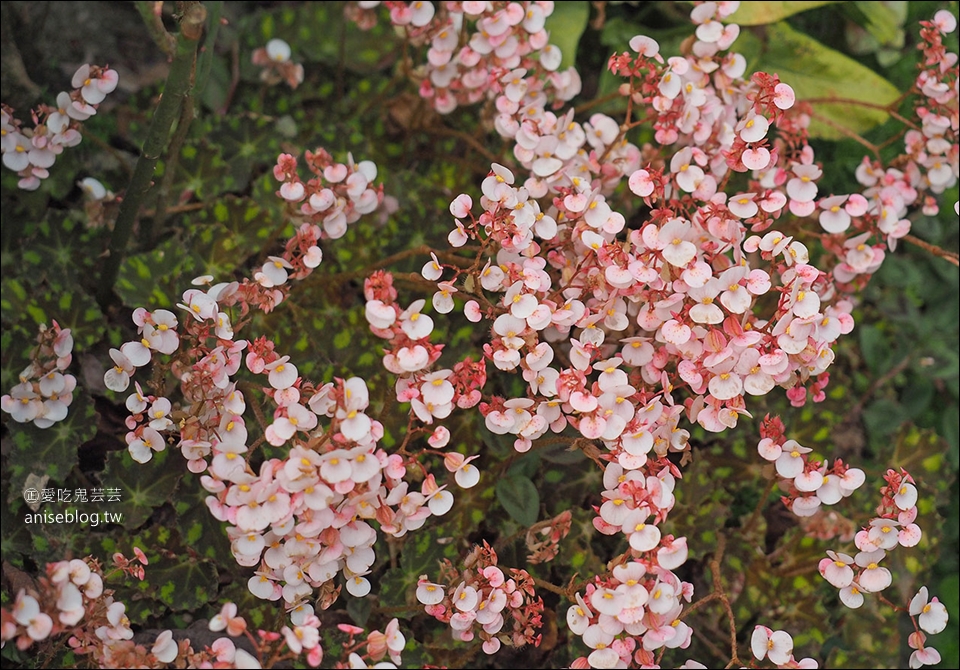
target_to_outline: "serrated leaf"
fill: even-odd
[[[155,526],[141,530],[132,540],[121,540],[116,548],[127,556],[131,556],[134,545],[144,551],[150,562],[146,567],[145,581],[135,584],[138,592],[136,598],[123,598],[128,604],[127,614],[131,620],[142,623],[155,616],[165,607],[175,612],[192,612],[217,599],[219,591],[220,575],[215,564],[211,561],[198,557],[191,547],[183,542],[178,533],[165,526]]]
[[[280,148],[280,141],[267,118],[244,118],[227,117],[210,135],[210,142],[220,148],[224,160],[228,165],[238,190],[246,187],[249,183],[254,165],[259,162],[268,164],[275,161]]]
[[[941,433],[945,438],[948,444],[948,459],[955,470],[960,464],[960,428],[957,423],[956,418],[956,405],[944,411],[942,415],[942,428]]]
[[[242,574],[247,574],[250,569],[241,567],[233,558],[224,523],[213,517],[205,502],[206,498],[211,494],[202,487],[198,476],[187,476],[182,478],[178,486],[175,497],[172,501],[177,514],[177,527],[184,542],[188,546],[193,547],[196,552],[207,558],[218,560],[221,568],[230,570],[238,577]]]
[[[379,581],[376,590],[379,602],[382,607],[388,607],[403,608],[403,612],[398,614],[401,618],[409,618],[410,614],[404,614],[410,611],[405,608],[408,588],[414,583],[414,578],[418,578],[420,573],[410,576],[401,567],[388,569]],[[429,574],[435,575],[436,571],[435,565]]]
[[[5,324],[16,325],[30,334],[30,341],[24,343],[28,349],[35,346],[33,340],[40,324],[51,325],[52,320],[56,320],[62,328],[70,328],[78,350],[86,348],[99,341],[105,331],[103,314],[90,295],[80,290],[65,289],[56,291],[32,289],[13,279],[4,280],[2,287],[3,297],[0,303],[3,309]],[[23,318],[24,313],[29,316],[29,320]]]
[[[439,561],[443,558],[451,558],[447,554],[449,545],[440,544],[437,540],[441,535],[439,527],[412,534],[403,546],[400,563],[408,579],[414,582],[420,574],[435,574],[437,570]]]
[[[7,500],[11,501],[21,495],[27,476],[31,473],[39,475],[48,474],[53,482],[62,483],[69,472],[78,462],[78,448],[96,434],[96,414],[92,399],[81,391],[76,392],[65,419],[45,429],[38,428],[33,424],[7,423],[14,443],[8,457],[10,472],[10,488]]]
[[[197,145],[187,145],[183,148],[177,167],[173,191],[180,193],[185,191],[190,192],[196,197],[205,201],[234,189],[236,185],[226,161],[222,158],[219,146],[212,146],[206,142],[202,142]]]
[[[888,115],[879,109],[857,105],[855,101],[867,101],[872,105],[885,105],[896,101],[901,94],[896,87],[877,73],[854,60],[783,23],[770,25],[767,34],[767,48],[758,65],[758,69],[778,74],[781,80],[793,87],[798,101],[813,99],[814,116],[810,128],[810,136],[828,139],[839,139],[846,136],[840,129],[860,134],[886,121]]]
[[[150,462],[143,464],[134,461],[127,450],[112,453],[108,459],[108,465],[101,479],[105,487],[119,488],[121,493],[121,502],[111,504],[111,512],[119,512],[123,514],[123,526],[128,529],[134,529],[140,526],[153,514],[154,510],[169,500],[176,489],[183,472],[182,464],[174,459],[181,458],[168,450],[156,454]]]
[[[184,265],[195,261],[192,254],[184,253],[183,242],[172,237],[149,252],[127,256],[123,261],[115,288],[125,304],[131,307],[170,308],[178,299],[182,283],[181,278],[184,273]]]
[[[147,580],[154,588],[153,597],[174,611],[192,611],[201,606],[216,599],[218,589],[219,575],[215,565],[209,561],[180,553],[171,552],[173,556],[167,555],[155,560],[152,556],[147,571]]]
[[[9,560],[15,552],[30,554],[32,546],[29,528],[24,522],[24,515],[32,511],[23,503],[18,503],[15,499],[0,507],[0,533],[4,554],[4,560]],[[17,491],[14,498],[19,498],[19,491]]]
[[[836,0],[814,1],[786,1],[764,2],[741,2],[738,10],[725,20],[743,26],[749,26],[770,24],[795,14],[826,5],[835,4]]]
[[[585,1],[576,1],[555,3],[554,12],[547,18],[545,26],[550,35],[550,43],[557,47],[561,50],[562,58],[559,70],[565,69],[575,64],[579,41],[588,23],[590,11],[589,3]]]
[[[495,489],[498,501],[513,519],[523,526],[531,526],[538,520],[540,501],[539,493],[531,480],[523,476],[511,476],[498,479]]]
[[[508,477],[521,477],[532,478],[537,472],[540,466],[541,459],[539,453],[535,451],[531,451],[519,458],[510,468],[507,474]]]

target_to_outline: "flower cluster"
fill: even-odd
[[[210,631],[227,633],[204,649],[195,650],[188,639],[175,640],[172,630],[164,630],[147,646],[136,642],[124,603],[114,598],[114,591],[104,586],[105,577],[98,560],[86,558],[49,563],[35,590],[20,589],[10,609],[0,607],[0,638],[4,645],[12,639],[21,651],[30,648],[34,643],[60,636],[69,636],[68,645],[74,654],[87,656],[96,667],[111,668],[175,666],[193,668],[251,668],[272,667],[276,661],[303,655],[311,667],[319,666],[323,658],[319,629],[320,623],[309,604],[303,603],[290,613],[292,626],[284,626],[279,633],[258,630],[254,636],[234,603],[225,603],[209,623]],[[350,637],[343,647],[344,662],[337,667],[366,668],[365,659],[370,659],[380,667],[396,668],[406,640],[394,618],[387,625],[384,632],[372,629],[360,643],[354,637],[364,634],[364,629],[343,624],[337,627]],[[129,559],[118,553],[113,557],[117,571],[143,580],[147,558],[139,548],[134,548],[135,558]],[[231,638],[245,636],[250,645],[239,646]],[[382,662],[388,653],[393,663]]]
[[[455,407],[463,409],[474,407],[481,398],[480,390],[486,382],[486,367],[482,360],[475,363],[469,358],[456,364],[452,369],[446,368],[428,371],[442,353],[443,345],[430,343],[430,338],[434,325],[433,319],[423,312],[427,302],[422,299],[415,301],[404,310],[398,303],[392,275],[379,270],[365,281],[364,294],[366,299],[365,316],[374,334],[388,341],[383,360],[384,368],[397,375],[396,394],[398,402],[409,402],[417,419],[428,425],[449,416]],[[445,313],[453,309],[452,286],[442,283],[433,297],[433,308],[440,313]],[[438,449],[447,445],[450,431],[438,426],[430,442],[431,446]],[[435,256],[425,265],[422,273],[434,281],[440,277],[442,268]]]
[[[521,74],[498,101],[498,131],[514,143],[514,154],[529,179],[495,163],[482,184],[479,215],[469,194],[458,195],[449,206],[455,225],[447,240],[457,249],[473,240],[481,249],[471,261],[441,263],[436,255],[422,270],[424,278],[437,282],[436,311],[449,312],[451,294],[463,295],[466,318],[492,324],[484,355],[499,371],[521,372],[528,388],[524,398],[487,397],[478,405],[490,432],[514,435],[516,451],[523,452],[549,430],[558,433],[572,425],[584,439],[601,441],[607,449],[594,458],[605,471],[603,498],[593,525],[603,533],[624,533],[634,555],[663,571],[686,559],[686,539],[662,538],[658,527],[673,506],[672,488],[681,471],[665,455],[687,448],[683,417],[715,433],[735,426],[740,416],[749,416],[746,400],[782,387],[793,406],[824,400],[835,341],[852,331],[854,276],[873,273],[884,257],[862,234],[875,228],[890,243],[910,230],[900,223],[928,185],[892,173],[864,193],[818,199],[822,170],[805,138],[808,115],[788,84],[761,72],[743,81],[745,60],[728,50],[739,31],[736,25],[720,23],[740,4],[706,2],[693,8],[697,37],[688,56],[664,60],[655,41],[640,35],[630,42],[633,53],[611,58],[610,69],[630,80],[623,91],[644,122],[653,122],[659,147],[632,147],[623,135],[635,122],[621,126],[600,114],[581,126],[572,115],[546,111],[543,99],[526,100]],[[849,495],[864,482],[863,472],[836,459],[833,466],[807,458],[810,450],[785,437],[782,424],[768,419],[759,449],[784,481],[787,505],[799,516],[808,517]],[[781,218],[804,219],[817,216],[828,234],[827,247],[839,251],[839,261],[815,268],[802,241],[771,227]],[[628,661],[638,644],[620,631],[596,635],[592,665]],[[615,187],[624,177],[639,200],[633,213],[614,210]],[[728,182],[740,185],[732,196],[720,189]],[[523,119],[513,124],[510,116],[521,107]],[[646,650],[658,648],[655,634]],[[841,238],[848,226],[857,234]]]
[[[547,18],[554,12],[554,1],[496,3],[488,2],[441,2],[439,11],[429,2],[388,1],[383,3],[390,11],[390,21],[413,46],[428,46],[425,63],[418,64],[411,76],[419,83],[419,92],[440,114],[446,114],[461,106],[495,98],[498,111],[517,116],[522,109],[532,109],[545,102],[570,100],[580,92],[581,81],[575,68],[559,71],[562,55],[559,48],[549,43],[549,35],[544,26]],[[347,6],[345,14],[362,28],[372,27],[376,21],[374,9],[381,2],[358,2]]]
[[[66,372],[72,360],[73,339],[70,329],[62,329],[57,322],[53,320],[51,329],[42,323],[37,338],[38,344],[33,354],[32,361],[19,375],[19,383],[0,399],[0,408],[18,422],[23,423],[33,422],[38,428],[47,428],[66,418],[77,382],[74,376]]]
[[[809,456],[812,450],[799,444],[796,440],[785,439],[783,422],[778,417],[766,416],[761,425],[761,439],[757,447],[761,457],[773,463],[786,495],[782,497],[783,503],[799,517],[810,517],[820,512],[821,505],[832,505],[849,496],[865,482],[865,473],[858,468],[846,466],[841,459],[836,459],[832,467],[828,467],[826,461],[814,461]]]
[[[55,108],[43,103],[33,114],[34,128],[23,128],[20,121],[13,116],[13,110],[5,105],[0,105],[0,149],[3,165],[19,174],[21,178],[17,185],[22,189],[35,190],[40,186],[41,180],[49,177],[49,171],[64,148],[75,146],[81,142],[81,123],[97,113],[98,108],[108,94],[116,89],[118,82],[118,73],[110,68],[84,64],[77,70],[72,79],[73,91],[58,93]]]
[[[576,593],[576,602],[566,612],[566,624],[592,650],[589,656],[576,659],[570,666],[574,668],[603,668],[628,667],[632,662],[643,668],[656,664],[655,653],[658,649],[688,648],[693,630],[680,619],[684,601],[690,602],[694,585],[682,581],[668,568],[659,565],[655,559],[642,558],[623,562],[615,566],[608,577],[597,576],[586,588],[584,597]],[[673,564],[678,567],[686,558],[685,548],[680,561]]]
[[[466,642],[478,637],[483,641],[482,648],[487,655],[496,653],[503,643],[516,647],[532,644],[538,646],[542,637],[540,633],[543,602],[535,593],[533,578],[524,570],[511,568],[509,578],[498,565],[498,557],[493,549],[485,543],[474,548],[464,561],[464,569],[460,572],[447,562],[444,571],[449,583],[460,581],[450,594],[449,587],[428,581],[425,575],[420,577],[416,594],[428,614],[449,625],[455,639]]]
[[[278,446],[290,445],[288,458],[264,461],[257,476],[244,460],[246,431],[241,415],[230,413],[221,418],[220,434],[226,438],[216,445],[217,455],[202,482],[212,494],[207,502],[215,517],[232,525],[228,529],[236,559],[243,565],[260,566],[249,582],[250,590],[259,597],[271,600],[283,599],[291,606],[308,597],[315,587],[333,588],[333,579],[342,571],[348,593],[361,598],[369,593],[372,585],[366,578],[375,559],[376,523],[383,532],[399,537],[423,525],[428,517],[448,511],[454,499],[430,474],[424,478],[418,492],[405,481],[406,463],[400,455],[390,455],[376,446],[384,427],[364,413],[368,402],[367,386],[358,377],[327,384],[313,392],[306,404],[299,404],[299,384],[274,388],[273,398],[278,404],[273,423],[266,428],[265,439]],[[296,369],[282,357],[264,367],[276,386],[284,385],[283,375],[296,375]],[[313,432],[320,416],[331,420],[326,432]]]
[[[116,364],[104,377],[109,389],[125,391],[137,367],[165,365],[154,353],[174,356],[169,368],[179,380],[183,403],[145,392],[139,384],[127,400],[127,448],[135,460],[144,463],[166,447],[169,434],[208,493],[207,504],[214,517],[227,523],[233,552],[239,564],[258,568],[248,584],[254,595],[298,608],[318,587],[323,603],[332,603],[342,587],[335,580],[342,573],[347,591],[360,598],[372,589],[366,577],[376,558],[373,547],[380,530],[396,538],[422,526],[430,516],[447,513],[454,498],[414,457],[388,453],[378,446],[384,426],[367,414],[369,395],[365,382],[356,376],[317,386],[302,378],[295,363],[265,338],[236,339],[233,326],[252,309],[269,311],[284,299],[291,279],[305,278],[321,262],[320,237],[342,235],[340,227],[378,204],[383,194],[367,187],[376,170],[371,162],[337,164],[321,149],[306,158],[321,177],[309,182],[311,208],[280,256],[269,257],[252,279],[201,287],[213,278],[201,276],[183,295],[181,321],[170,311],[137,309],[133,315],[141,338],[110,352]],[[455,396],[463,407],[478,399],[484,371],[466,361],[452,372],[462,380],[448,383],[449,370],[408,379],[415,391],[400,389],[406,398],[423,397],[425,411],[437,412]],[[263,394],[275,407],[270,421],[257,411],[263,438],[252,440],[245,416],[250,399],[234,378],[242,367],[264,378]],[[397,337],[425,338],[430,334],[429,319],[416,308],[397,315]],[[460,454],[442,454],[446,468],[465,486],[475,484],[480,472]],[[263,441],[286,450],[284,456],[252,464],[253,449]],[[280,164],[289,168],[281,195],[298,186],[306,198],[304,184],[295,177],[295,160],[281,155]],[[305,643],[311,623],[301,623],[289,633],[310,653],[315,647]],[[438,450],[446,445],[450,432],[436,429],[429,445]],[[417,488],[404,479],[411,464],[420,475]],[[335,201],[326,208],[316,203],[327,197]],[[177,425],[170,417],[176,413],[187,414]],[[386,299],[388,288],[377,294]]]
[[[846,554],[828,551],[828,557],[819,562],[819,572],[830,584],[839,589],[840,600],[848,607],[855,609],[863,604],[863,592],[876,593],[885,590],[892,582],[892,576],[888,569],[879,565],[888,552],[897,546],[912,547],[919,543],[922,535],[920,527],[916,524],[918,492],[911,476],[904,469],[899,472],[891,469],[884,475],[887,485],[881,488],[882,500],[877,510],[877,516],[870,521],[869,526],[859,531],[853,539],[859,551],[853,558]]]
[[[159,664],[171,663],[179,657],[185,658],[192,667],[202,667],[202,663],[213,660],[214,654],[192,651],[187,640],[179,644],[173,640],[171,630],[163,631],[149,649],[133,641],[134,633],[127,617],[125,604],[114,599],[114,591],[104,587],[104,574],[98,561],[88,558],[67,560],[47,564],[45,575],[38,580],[37,589],[28,593],[24,588],[19,591],[10,610],[0,609],[2,643],[15,639],[18,650],[26,650],[36,642],[63,635],[69,635],[68,643],[73,653],[88,656],[98,667],[111,668],[136,667],[155,667]],[[143,567],[148,561],[140,549],[134,548],[135,558],[129,559],[118,553],[114,555],[114,562],[119,571],[143,578]],[[237,667],[260,667],[254,658],[243,651],[245,658],[231,657],[229,661],[237,661]]]
[[[945,606],[935,597],[929,600],[927,586],[922,586],[909,603],[908,611],[914,623],[915,631],[908,637],[908,645],[915,650],[911,655],[909,662],[909,668],[917,668],[927,665],[934,665],[940,663],[941,659],[939,652],[934,648],[926,644],[926,634],[936,634],[942,632],[946,627],[948,620],[948,613]]]
[[[267,85],[274,85],[284,81],[291,89],[295,89],[303,82],[304,74],[303,64],[291,61],[291,49],[288,43],[278,38],[274,38],[268,41],[265,47],[257,48],[252,55],[252,63],[262,67],[260,77]]]
[[[47,578],[40,583],[49,593],[41,600],[56,603],[56,611],[42,612],[38,598],[22,589],[18,592],[12,611],[3,610],[2,640],[4,644],[15,638],[17,647],[22,650],[27,648],[34,642],[46,639],[78,624],[86,616],[87,610],[103,595],[103,579],[96,563],[75,559],[47,565]]]
[[[347,164],[335,162],[329,153],[321,148],[314,152],[307,151],[304,158],[309,170],[316,176],[304,182],[297,173],[297,159],[289,154],[281,154],[274,169],[274,177],[282,184],[277,194],[289,203],[301,203],[297,217],[308,223],[321,226],[324,234],[331,239],[339,239],[346,231],[347,225],[356,221],[363,215],[370,213],[377,209],[383,201],[383,186],[372,186],[378,174],[376,166],[371,160],[354,163],[352,156],[348,156]]]
[[[957,71],[958,53],[947,51],[943,38],[953,33],[957,27],[957,18],[947,10],[939,10],[931,21],[921,21],[920,37],[923,41],[920,47],[925,54],[915,86],[923,97],[917,109],[921,122],[921,130],[907,132],[905,142],[910,157],[923,175],[922,186],[937,194],[954,185],[960,177],[958,166],[960,162],[960,145],[958,135],[960,131],[960,115],[958,111],[958,76]],[[936,202],[932,197],[925,206],[926,214],[936,214]]]
[[[164,309],[160,309],[150,312],[142,307],[134,311],[133,320],[137,327],[139,340],[132,340],[123,344],[120,349],[111,349],[109,353],[115,365],[104,373],[104,384],[108,389],[118,392],[124,392],[129,386],[131,376],[136,370],[151,363],[154,352],[169,355],[177,351],[180,341],[176,329],[178,322],[174,313]],[[199,301],[194,301],[194,308],[200,309]]]
[[[622,535],[629,548],[604,575],[595,576],[567,613],[567,625],[592,651],[572,667],[653,666],[659,649],[688,647],[693,633],[680,616],[694,589],[673,572],[687,561],[687,539],[662,533],[686,459],[669,456],[689,449],[686,423],[721,433],[749,414],[748,400],[781,388],[794,406],[823,401],[836,341],[853,330],[851,295],[879,266],[887,249],[909,231],[909,211],[956,178],[955,74],[946,56],[926,64],[919,86],[930,101],[918,136],[907,137],[914,168],[900,171],[866,162],[858,173],[864,192],[821,197],[817,182],[824,173],[805,137],[809,116],[787,83],[762,72],[744,80],[746,60],[729,50],[740,28],[725,22],[739,2],[699,2],[690,14],[697,34],[686,56],[664,59],[654,39],[640,35],[608,63],[630,105],[624,125],[598,113],[582,124],[556,106],[579,88],[575,75],[560,78],[542,23],[553,3],[386,3],[393,21],[413,44],[430,44],[420,90],[440,112],[488,97],[498,111],[494,126],[510,144],[517,167],[492,164],[477,201],[462,193],[450,203],[452,252],[434,252],[420,274],[437,285],[431,301],[436,314],[451,313],[463,297],[465,318],[490,325],[482,358],[436,369],[444,347],[429,340],[435,326],[424,298],[401,304],[390,273],[378,271],[364,281],[365,315],[373,333],[387,342],[382,364],[397,377],[396,399],[410,405],[410,425],[396,454],[379,447],[385,427],[371,415],[367,384],[357,376],[315,385],[270,340],[235,338],[251,308],[269,312],[286,298],[290,279],[302,279],[321,263],[321,239],[342,237],[348,226],[384,200],[373,163],[337,163],[324,149],[304,156],[314,178],[301,180],[295,157],[282,153],[273,172],[298,228],[280,256],[268,256],[249,279],[185,291],[183,324],[165,310],[135,312],[140,339],[110,352],[116,365],[105,377],[108,388],[123,391],[135,369],[155,361],[153,352],[176,356],[169,367],[180,383],[182,404],[138,390],[128,400],[129,452],[143,462],[172,438],[206,489],[210,512],[226,525],[237,562],[257,569],[247,586],[256,596],[287,605],[292,623],[280,632],[288,647],[316,666],[322,659],[318,620],[307,600],[319,591],[320,607],[330,606],[343,587],[357,598],[368,594],[378,532],[399,538],[450,509],[454,499],[423,462],[436,456],[464,489],[479,482],[478,456],[446,451],[451,430],[439,424],[457,409],[477,407],[491,433],[512,436],[516,452],[526,452],[548,432],[577,434],[575,442],[604,472],[593,525],[602,534]],[[461,571],[448,565],[437,584],[421,576],[417,599],[461,641],[482,640],[485,652],[537,642],[543,604],[524,570],[503,571],[491,547],[474,548]],[[890,573],[878,564],[891,547],[917,545],[916,488],[907,473],[890,471],[877,518],[856,535],[857,558],[830,552],[819,568],[849,606],[890,585]],[[865,475],[837,459],[832,466],[809,458],[810,450],[787,438],[781,421],[766,418],[757,450],[783,481],[785,504],[806,519],[858,489]],[[405,639],[393,623],[356,647],[351,626],[350,667],[398,660]],[[755,656],[785,667],[815,667],[810,659],[795,660],[790,635],[758,626],[751,642]],[[923,664],[936,655],[923,638],[945,622],[945,610],[922,591],[909,606],[920,627],[910,641]],[[484,394],[488,363],[526,383],[517,398]],[[234,379],[243,365],[256,377],[273,413],[256,410],[261,438],[245,410],[258,399]],[[530,547],[538,559],[548,560],[571,520],[561,516],[542,527],[551,537]],[[813,266],[800,221],[820,226],[828,253]],[[952,26],[939,14],[924,36],[929,61]],[[626,134],[639,123],[652,124],[657,145],[631,145]],[[348,10],[363,25],[377,3],[360,2]],[[283,451],[279,457],[251,457],[263,441]],[[215,625],[240,630],[234,611],[224,611]]]
[[[825,232],[838,237],[824,245],[834,252],[840,262],[834,270],[836,281],[841,284],[862,285],[867,277],[878,269],[883,260],[886,248],[892,251],[898,240],[910,233],[911,223],[907,215],[910,207],[921,203],[923,213],[932,216],[940,210],[935,196],[956,184],[960,171],[960,118],[957,111],[957,53],[947,51],[942,39],[955,31],[958,22],[950,12],[941,9],[931,21],[921,21],[921,45],[924,55],[915,85],[917,95],[916,112],[921,124],[908,129],[904,136],[905,151],[893,167],[885,167],[878,161],[865,157],[856,171],[856,178],[864,188],[862,193],[829,196],[817,202],[819,223]]]

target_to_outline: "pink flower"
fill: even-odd
[[[761,660],[767,658],[776,665],[785,665],[792,655],[793,645],[792,637],[784,631],[774,631],[764,626],[756,626],[751,639],[751,649],[756,659]]]
[[[919,616],[918,623],[923,630],[930,634],[937,634],[945,630],[948,620],[948,613],[945,606],[935,597],[928,602],[928,592],[926,586],[922,586],[910,602],[909,611],[911,616]]]

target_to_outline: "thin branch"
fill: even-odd
[[[879,149],[873,144],[848,128],[817,112],[811,110],[810,114],[811,118],[833,128],[842,134],[858,142],[870,151],[878,162],[882,160]]]
[[[812,104],[835,104],[852,105],[879,110],[884,112],[904,124],[914,129],[919,129],[919,127],[909,119],[894,111],[893,104],[883,105],[866,101],[846,98],[840,98],[821,97],[817,98],[808,98],[801,101]],[[902,96],[894,103],[898,105],[902,100]]]
[[[428,256],[433,249],[426,245],[422,245],[399,252],[378,261],[359,270],[350,271],[336,274],[331,277],[325,277],[325,281],[336,281],[341,282],[360,277],[364,277],[375,270],[381,269],[403,259],[419,255]]]
[[[955,266],[960,266],[960,256],[955,252],[945,250],[940,247],[927,242],[911,234],[907,234],[902,239],[923,249],[936,256],[943,258]]]
[[[601,97],[584,103],[575,107],[575,116],[578,116],[587,111],[601,105],[624,97],[616,90],[615,92],[609,93]]]
[[[166,208],[166,214],[168,215],[191,212],[200,210],[206,207],[206,203],[196,202]],[[141,217],[153,217],[157,215],[157,210],[147,210],[142,213]]]
[[[744,666],[739,658],[738,651],[736,621],[729,598],[725,591],[721,577],[721,564],[726,545],[726,536],[719,534],[717,547],[708,563],[711,574],[711,579],[713,588],[711,593],[685,609],[680,616],[681,621],[708,603],[719,600],[726,614],[730,639],[730,662],[724,667],[731,667]]]
[[[486,148],[475,138],[467,133],[441,125],[439,126],[429,126],[424,128],[424,131],[430,134],[453,137],[463,140],[490,162],[495,163],[500,160],[498,157]]]
[[[767,505],[767,500],[777,484],[777,478],[771,478],[766,489],[762,495],[744,528],[749,529],[756,528],[758,519],[763,509]]]
[[[225,116],[227,113],[240,81],[239,44],[235,41],[231,46],[231,79],[224,102],[218,113],[221,116]]]
[[[537,587],[565,597],[569,599],[570,595],[564,587],[559,587],[549,582],[533,577],[534,582]]]

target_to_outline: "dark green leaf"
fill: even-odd
[[[868,367],[875,373],[882,372],[888,365],[890,357],[889,345],[884,334],[878,327],[871,325],[865,325],[859,329],[861,352]]]
[[[881,398],[867,405],[863,413],[864,424],[874,438],[882,437],[892,434],[906,418],[906,413],[902,407],[894,401],[886,398]]]
[[[44,429],[37,428],[33,423],[28,424],[8,423],[14,446],[9,452],[10,486],[7,500],[11,501],[21,495],[24,482],[31,472],[39,476],[46,474],[56,483],[63,483],[68,473],[78,463],[78,447],[96,435],[96,414],[92,399],[83,391],[76,391],[66,419]]]
[[[523,526],[530,526],[537,522],[539,514],[540,498],[536,487],[529,478],[522,476],[509,476],[498,480],[495,488],[498,501],[513,519]]]
[[[171,453],[169,448],[163,452],[157,453],[150,462],[143,464],[134,461],[127,450],[111,453],[107,468],[103,475],[104,487],[121,488],[121,501],[111,505],[111,511],[123,513],[123,526],[128,529],[134,529],[140,526],[153,514],[155,509],[169,500],[175,491],[183,472],[183,459],[179,454]]]
[[[371,613],[373,603],[371,598],[362,598],[350,597],[346,606],[348,612],[356,625],[361,627],[365,627]]]

